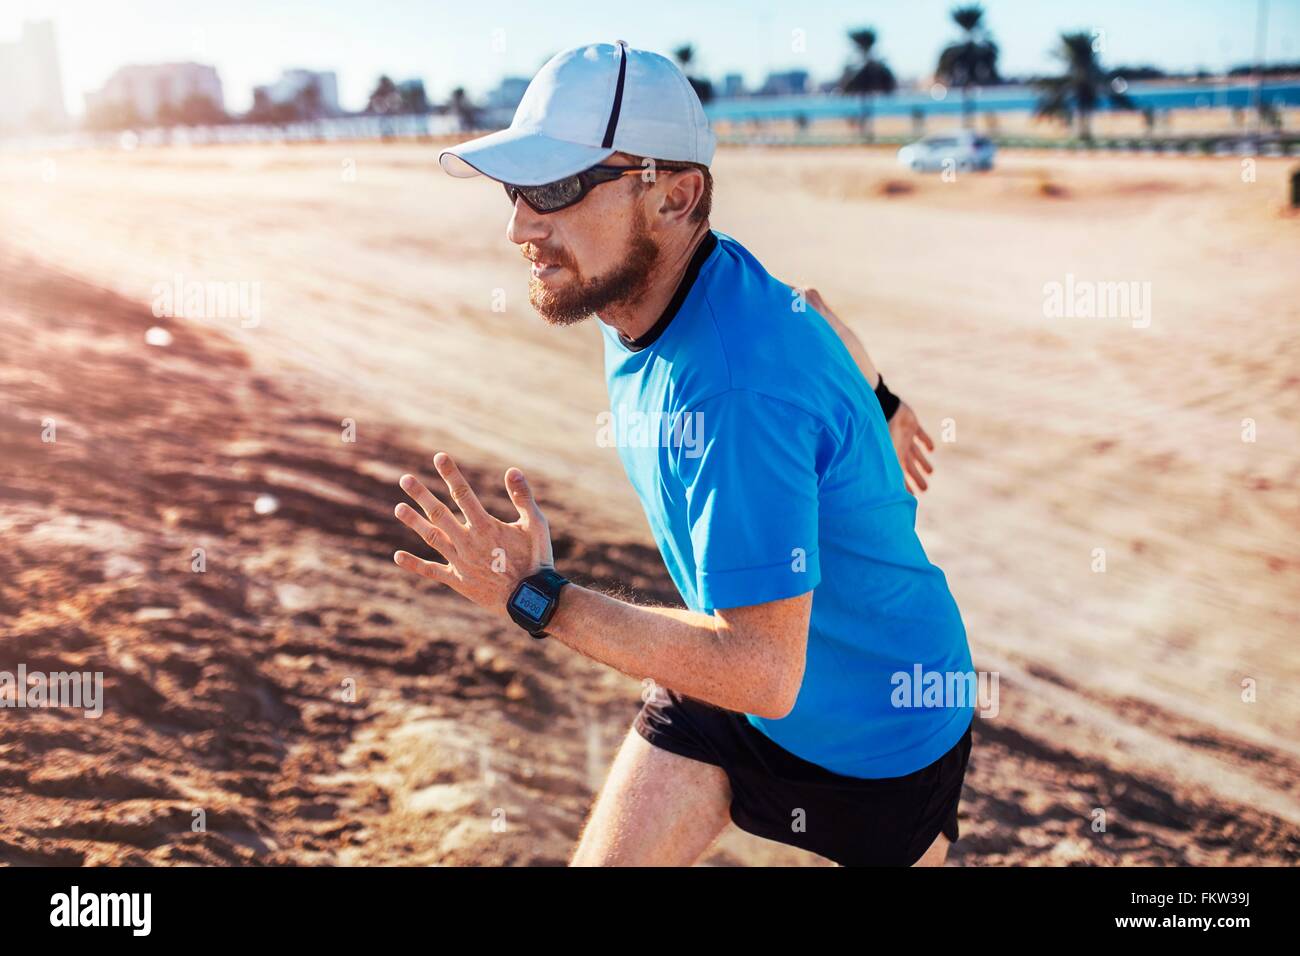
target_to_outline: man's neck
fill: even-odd
[[[652,271],[649,285],[635,302],[610,305],[600,312],[598,319],[616,330],[627,340],[638,339],[651,329],[668,306],[700,242],[709,231],[709,223],[703,222],[683,241],[678,240],[664,245],[661,258]]]

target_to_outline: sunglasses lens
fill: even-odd
[[[581,196],[582,186],[579,176],[575,175],[547,184],[536,186],[514,187],[532,207],[543,212],[558,209],[574,202]]]

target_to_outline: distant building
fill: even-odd
[[[87,118],[93,122],[97,118],[112,118],[126,125],[136,122],[143,124],[162,124],[170,122],[199,105],[202,115],[224,114],[224,98],[221,82],[215,68],[204,64],[185,62],[123,66],[115,71],[99,91],[85,94]]]
[[[486,107],[493,110],[515,110],[520,102],[529,83],[528,78],[516,77],[506,77],[501,80],[497,87],[487,94]]]
[[[745,92],[744,84],[742,75],[738,73],[725,74],[722,85],[721,97],[732,97],[743,96]]]
[[[803,94],[809,90],[809,73],[805,70],[793,70],[791,71],[770,73],[758,92],[759,95],[772,96]]]
[[[67,119],[63,98],[60,68],[52,21],[24,22],[20,38],[16,41],[0,43],[0,124],[0,128],[17,128],[21,127],[52,128],[63,125]]]
[[[462,130],[481,127],[491,129],[503,128],[509,125],[518,106],[528,86],[529,79],[521,77],[504,77],[495,88],[487,93],[483,107],[474,111],[472,115],[464,114],[463,105],[451,104],[452,111],[456,113]]]
[[[254,101],[268,104],[273,107],[282,107],[300,103],[314,84],[319,91],[319,110],[325,116],[339,115],[342,111],[339,106],[336,74],[332,71],[320,72],[303,69],[290,69],[283,72],[275,83],[254,87]]]

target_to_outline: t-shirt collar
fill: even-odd
[[[652,344],[663,334],[681,307],[692,287],[704,263],[717,245],[717,239],[711,229],[699,243],[671,299],[658,319],[644,334],[635,339],[626,339],[620,331],[618,335],[619,342],[630,351],[635,352],[640,351]]]

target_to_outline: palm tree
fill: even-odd
[[[298,91],[294,98],[294,105],[302,119],[316,120],[324,113],[324,107],[322,93],[319,82],[315,77],[307,85]]]
[[[1117,89],[1118,81],[1112,82],[1096,57],[1092,39],[1086,32],[1063,34],[1055,56],[1065,64],[1066,70],[1062,76],[1034,80],[1033,84],[1040,92],[1035,115],[1060,118],[1068,122],[1077,117],[1079,137],[1086,141],[1091,141],[1091,117],[1104,99],[1110,106],[1125,109],[1137,109],[1131,98]]]
[[[478,128],[479,110],[472,103],[463,87],[458,87],[452,90],[448,105],[449,110],[456,118],[458,127],[462,132]]]
[[[694,49],[692,44],[685,44],[674,50],[674,56],[693,89],[694,89],[702,104],[707,104],[713,97],[714,92],[712,83],[707,79],[690,75],[690,67],[694,59]]]
[[[855,46],[857,54],[857,63],[847,66],[840,83],[840,90],[845,93],[858,95],[861,99],[859,126],[866,134],[868,141],[873,140],[872,114],[875,95],[879,93],[891,94],[898,86],[894,75],[885,63],[873,55],[878,33],[873,28],[863,28],[849,32],[849,36]]]
[[[401,98],[396,85],[387,75],[381,75],[375,88],[368,98],[367,113],[390,114],[399,112],[401,107]]]
[[[427,96],[422,79],[417,78],[398,84],[397,88],[402,105],[403,112],[420,115],[427,114],[430,110]]]
[[[965,34],[961,40],[946,47],[941,53],[936,71],[936,77],[947,85],[960,88],[962,92],[963,126],[972,126],[971,105],[969,95],[969,87],[999,82],[997,60],[999,51],[982,22],[984,10],[977,4],[954,8],[950,15]]]

